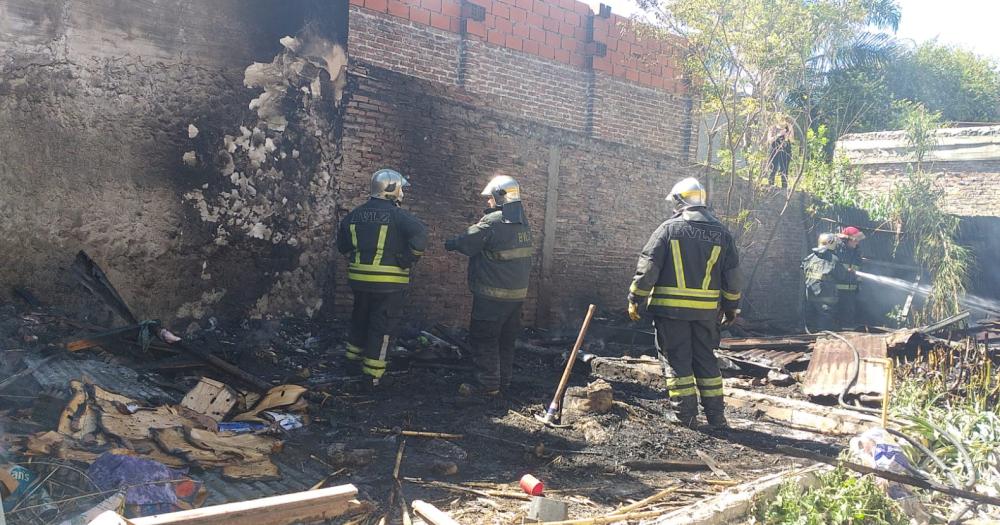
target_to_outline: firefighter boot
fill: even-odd
[[[725,409],[724,398],[720,396],[715,396],[711,397],[703,397],[702,400],[703,409],[708,423],[709,430],[724,430],[729,429],[729,425],[725,415]]]
[[[695,395],[672,397],[672,403],[674,406],[674,411],[679,423],[688,428],[696,428],[698,411],[697,398]]]

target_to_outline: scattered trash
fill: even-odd
[[[262,414],[279,426],[282,429],[287,431],[304,427],[303,417],[291,414],[285,414],[276,412],[266,411],[262,413]]]
[[[188,478],[185,471],[171,468],[156,461],[127,455],[122,455],[109,452],[101,455],[87,470],[87,474],[101,491],[125,490],[126,517],[137,517],[189,509],[199,506],[208,495],[200,482]]]
[[[901,448],[884,429],[875,427],[850,440],[850,453],[857,461],[866,466],[899,474],[909,474],[915,471]],[[876,478],[877,482],[884,487],[888,496],[897,502],[906,514],[917,523],[929,523],[930,515],[919,499],[918,495],[905,485],[880,478]]]
[[[530,474],[526,474],[520,478],[519,484],[520,488],[527,494],[531,496],[542,496],[544,492],[544,484],[534,476]]]
[[[49,520],[55,517],[58,513],[58,509],[53,505],[46,489],[40,485],[40,481],[34,472],[22,465],[0,465],[0,484],[7,495],[3,499],[2,505],[4,512],[10,512],[14,510],[24,502],[40,506],[39,513],[44,519]]]
[[[558,522],[566,520],[568,516],[568,507],[565,502],[553,500],[540,496],[533,496],[530,501],[526,519],[533,523]]]

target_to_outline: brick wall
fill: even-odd
[[[935,183],[944,191],[942,207],[945,211],[962,216],[1000,216],[1000,159],[957,162],[937,162],[925,164],[924,169],[933,176]],[[896,183],[906,177],[906,165],[897,163],[891,164],[871,164],[862,166],[864,177],[862,188],[875,194],[890,192]]]
[[[667,153],[594,138],[478,105],[460,90],[360,62],[355,64],[349,85],[342,146],[344,159],[337,189],[344,211],[367,200],[368,175],[380,166],[393,166],[403,171],[413,184],[405,206],[429,225],[430,247],[415,272],[407,315],[414,321],[466,322],[471,300],[466,284],[466,258],[443,250],[443,241],[479,219],[483,204],[478,192],[498,169],[517,177],[523,188],[525,204],[536,240],[536,256],[525,313],[526,323],[553,326],[577,324],[588,303],[598,304],[603,314],[621,311],[639,251],[655,227],[670,215],[663,198],[673,183],[683,177],[700,175],[689,164]],[[798,265],[804,246],[800,206],[795,205],[789,213],[759,275],[751,299],[767,319],[788,323],[797,316]],[[338,260],[337,311],[345,315],[350,304],[343,260]],[[780,196],[776,195],[761,209],[780,210]],[[757,258],[752,249],[744,260],[748,270]],[[543,254],[548,250],[552,255],[543,269]],[[546,225],[547,214],[555,223]],[[774,219],[762,217],[764,225]]]
[[[352,0],[348,49],[354,59],[451,87],[460,87],[459,96],[469,96],[478,104],[521,118],[623,144],[645,146],[687,160],[695,154],[690,137],[697,132],[690,115],[692,103],[678,60],[682,50],[681,42],[673,37],[640,36],[628,20],[613,14],[605,19],[591,12],[588,5],[574,0],[468,0],[464,9],[460,0]],[[484,21],[470,18],[473,4],[484,8]]]

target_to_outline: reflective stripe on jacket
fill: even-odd
[[[501,210],[489,211],[478,223],[469,227],[466,232],[449,241],[449,246],[470,257],[468,272],[468,283],[473,294],[496,300],[507,301],[522,301],[526,299],[533,255],[532,236],[527,220],[523,213],[510,215],[517,217],[522,222],[511,222],[505,219]],[[521,206],[521,203],[511,203],[504,206]]]
[[[409,282],[410,267],[424,254],[427,238],[425,226],[414,216],[387,200],[372,198],[366,203],[354,209],[344,217],[339,226],[337,240],[338,251],[349,258],[348,279],[352,289],[377,292],[395,291],[406,287]]]
[[[739,258],[732,236],[726,228],[704,208],[693,208],[685,211],[664,222],[652,235],[640,254],[635,275],[630,290],[631,296],[647,298],[648,309],[658,316],[683,320],[707,320],[715,318],[720,308],[737,309],[741,295],[742,281],[739,270]]]
[[[845,270],[844,275],[845,281],[837,283],[837,289],[842,292],[857,292],[859,288],[859,280],[855,273],[861,269],[862,256],[859,248],[851,248],[843,245],[836,253],[840,263]]]

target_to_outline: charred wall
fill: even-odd
[[[251,119],[246,105],[255,94],[243,86],[243,70],[254,60],[269,61],[280,48],[278,38],[298,32],[307,20],[332,38],[346,38],[346,3],[309,1],[283,2],[248,0],[130,2],[115,0],[0,0],[0,182],[0,278],[5,294],[11,285],[26,285],[47,301],[69,305],[81,296],[65,270],[80,248],[102,263],[127,300],[142,315],[167,319],[205,315],[213,305],[219,310],[241,313],[276,282],[275,269],[297,265],[297,250],[255,240],[222,247],[214,242],[214,231],[183,198],[184,193],[207,184],[213,170],[188,170],[181,159],[192,147],[188,124],[199,128],[199,141],[221,140],[223,133]]]

